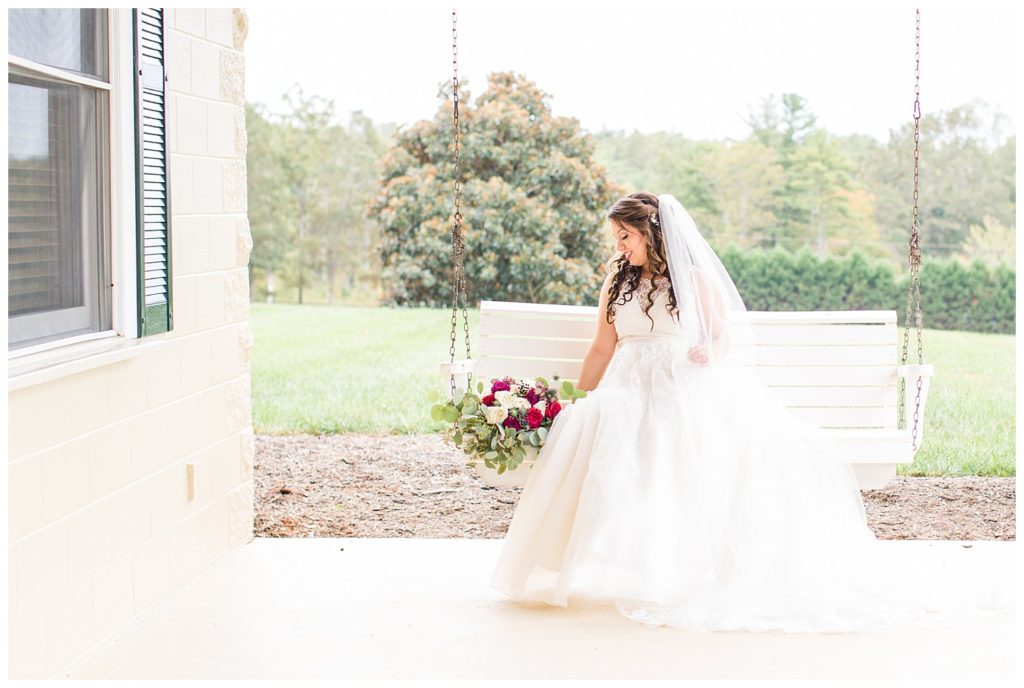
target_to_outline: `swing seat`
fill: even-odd
[[[916,446],[920,447],[929,379],[933,372],[932,364],[899,365],[898,317],[895,310],[863,310],[859,311],[750,311],[760,378],[781,397],[791,411],[825,429],[842,449],[839,459],[852,465],[861,489],[879,489],[896,475],[897,464],[911,464],[916,451],[911,437],[918,377],[922,383]],[[529,303],[481,300],[476,359],[440,364],[450,394],[450,375],[455,375],[456,386],[466,387],[467,372],[473,371],[473,384],[508,375],[527,378],[560,376],[575,383],[596,331],[597,307]],[[495,470],[477,467],[487,483],[499,485],[523,485],[531,463],[529,459],[515,469],[498,476]],[[906,378],[906,430],[898,427],[899,378]]]

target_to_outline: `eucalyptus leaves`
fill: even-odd
[[[477,382],[477,394],[457,387],[454,399],[441,400],[441,394],[434,390],[429,397],[435,402],[430,410],[433,420],[452,424],[445,431],[445,436],[468,455],[482,461],[490,469],[496,469],[498,474],[517,468],[527,456],[527,448],[538,449],[542,447],[555,418],[562,409],[562,402],[569,403],[586,396],[586,391],[577,389],[570,381],[564,380],[558,385],[559,376],[554,375],[555,387],[550,387],[546,379],[541,376],[532,381],[508,377],[491,379],[490,393],[483,396],[484,382]]]

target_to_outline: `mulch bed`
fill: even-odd
[[[343,434],[339,435],[257,435],[255,463],[255,529],[257,537],[406,537],[429,538],[499,538],[506,534],[521,488],[496,488],[485,485],[440,434],[400,435]],[[981,477],[896,477],[883,489],[862,491],[870,525],[879,539],[950,540],[1015,540],[1015,478]]]

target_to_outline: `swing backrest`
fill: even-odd
[[[796,414],[824,428],[862,428],[893,429],[897,427],[897,373],[898,356],[897,317],[895,310],[865,310],[857,311],[751,311],[751,315],[757,349],[758,374]],[[558,375],[575,383],[596,330],[597,307],[494,301],[481,301],[474,380],[489,384],[492,377],[510,375],[528,378]]]

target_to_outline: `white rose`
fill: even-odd
[[[512,402],[515,396],[510,390],[500,390],[494,393],[495,400],[500,406],[507,409]]]
[[[518,408],[525,409],[529,409],[531,406],[530,402],[526,399],[522,397],[515,397],[512,403],[512,405]]]
[[[484,412],[487,422],[495,425],[499,425],[507,418],[508,414],[507,409],[502,406],[489,406],[491,407],[486,407]]]
[[[537,408],[542,412],[544,412],[546,408],[546,402],[544,399],[540,399],[534,406]]]

